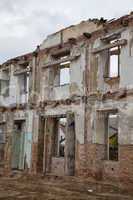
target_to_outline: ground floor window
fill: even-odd
[[[7,124],[3,123],[0,123],[0,162],[3,161],[4,161],[4,152],[5,138],[5,125]]]
[[[108,116],[108,127],[107,142],[107,154],[108,160],[111,160],[118,161],[118,113],[109,113]]]
[[[5,123],[0,123],[0,144],[4,144],[5,142]]]

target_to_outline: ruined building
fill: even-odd
[[[133,179],[133,13],[117,19],[107,21],[102,18],[84,21],[77,25],[66,28],[47,37],[42,43],[34,52],[9,60],[1,65],[0,70],[0,166],[1,172],[7,174],[14,170],[19,170],[26,171],[33,174],[40,173],[45,174],[49,173],[59,175],[65,175],[89,177],[91,176],[98,179],[103,179],[126,180]]]

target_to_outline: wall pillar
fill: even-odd
[[[67,129],[66,136],[65,153],[65,174],[71,176],[73,176],[75,173],[75,124],[74,113],[67,113]]]
[[[12,140],[14,128],[14,127],[13,113],[12,112],[8,112],[6,116],[6,136],[5,151],[4,159],[5,161],[5,165],[4,169],[6,175],[7,174],[11,172],[12,158]]]

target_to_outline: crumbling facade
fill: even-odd
[[[1,152],[1,167],[7,174],[12,169],[18,169],[22,170],[25,167],[30,168],[31,151],[32,139],[32,120],[33,110],[28,107],[29,97],[30,92],[32,85],[31,83],[32,79],[31,74],[31,70],[32,54],[27,54],[27,55],[10,60],[5,63],[1,66],[0,73],[0,100],[1,104],[0,111],[1,115],[0,120],[0,132],[1,134],[0,145],[2,149]]]
[[[133,120],[133,92],[132,79],[133,71],[132,67],[133,63],[133,13],[115,20],[106,21],[103,18],[84,21],[77,25],[69,27],[47,37],[39,47],[32,53],[17,57],[8,61],[1,65],[0,72],[0,165],[4,173],[9,173],[13,170],[25,170],[30,173],[40,173],[45,174],[49,173],[59,175],[83,176],[87,177],[91,176],[100,179],[128,180],[133,179],[133,128],[132,124]]]

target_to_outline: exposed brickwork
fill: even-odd
[[[77,148],[78,149],[76,153],[77,154],[76,165],[76,174],[79,176],[91,177],[91,176],[97,179],[101,179],[103,175],[102,176],[103,170],[103,161],[105,153],[104,152],[104,145],[92,144],[91,144],[87,143],[89,144],[79,145],[78,143]]]
[[[115,180],[119,181],[120,175],[120,162],[116,161],[117,162],[113,161],[104,161],[103,164],[103,179],[106,179]]]
[[[84,145],[80,145],[78,142],[76,145],[76,156],[75,165],[76,163],[75,168],[75,174],[78,176],[85,176],[87,175],[86,162],[86,146]]]
[[[82,145],[78,144],[77,146],[76,157],[76,175],[78,176],[91,177],[91,176],[97,179],[103,179],[118,180],[116,181],[123,180],[133,180],[133,156],[132,154],[133,150],[133,146],[120,146],[119,152],[120,154],[119,161],[106,161],[104,157],[105,154],[104,147],[103,145],[93,144],[88,144]]]
[[[56,175],[63,176],[64,176],[65,172],[64,169],[65,171],[65,163],[64,158],[59,158],[53,157],[52,160],[51,167],[52,165],[51,169],[51,173]]]
[[[104,145],[94,144],[85,144],[88,145],[87,148],[87,162],[88,174],[91,176],[95,177],[97,179],[101,179],[102,177],[103,162],[105,155],[104,149]]]
[[[120,148],[120,167],[119,171],[120,169],[119,175],[120,173],[120,178],[122,181],[131,180],[133,181],[133,145],[121,145]]]
[[[35,174],[37,173],[37,163],[38,155],[37,157],[38,153],[38,144],[36,143],[32,143],[32,162],[31,171],[34,175]]]
[[[92,176],[97,179],[103,179],[118,180],[116,181],[123,180],[133,180],[133,152],[133,146],[120,146],[119,153],[120,154],[119,161],[106,161],[104,158],[105,153],[103,145],[92,144],[80,145],[78,143],[77,148],[77,150],[76,155],[77,153],[76,166],[76,175],[79,176],[90,177]]]

